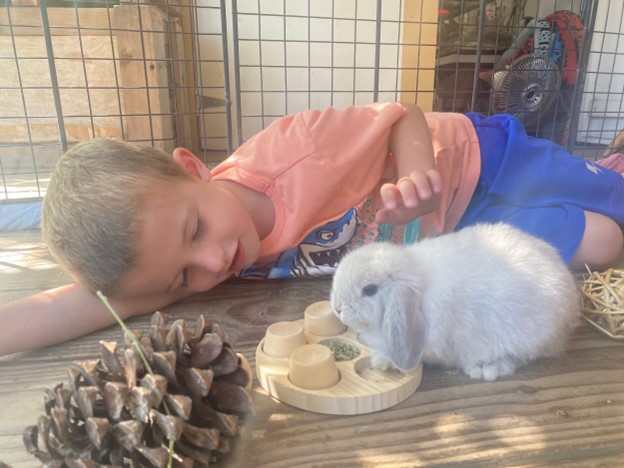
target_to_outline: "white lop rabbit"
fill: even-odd
[[[500,223],[475,225],[451,234],[423,240],[410,246],[376,243],[352,251],[343,258],[334,276],[331,294],[332,307],[343,322],[357,332],[361,341],[374,351],[372,366],[385,369],[390,363],[402,371],[414,368],[421,362],[459,368],[473,378],[491,380],[514,373],[516,367],[540,357],[554,356],[563,351],[570,333],[578,323],[580,310],[580,296],[574,279],[556,250],[549,244],[508,225]]]

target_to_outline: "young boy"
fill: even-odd
[[[188,150],[178,147],[171,158],[153,149],[110,140],[96,140],[79,144],[62,157],[51,179],[43,208],[43,234],[49,248],[77,283],[1,306],[0,354],[60,342],[112,324],[113,319],[93,292],[103,290],[123,318],[151,312],[196,292],[206,291],[234,275],[259,278],[331,274],[344,251],[375,240],[414,241],[413,220],[420,221],[420,236],[433,236],[479,222],[506,221],[552,243],[572,267],[607,265],[619,255],[624,241],[618,223],[624,222],[624,179],[618,174],[573,156],[551,142],[529,138],[518,121],[507,115],[490,116],[430,113],[425,116],[417,106],[389,103],[335,110],[309,111],[279,119],[242,146],[211,172]]]

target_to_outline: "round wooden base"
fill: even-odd
[[[403,372],[392,369],[384,371],[371,368],[371,350],[358,341],[355,333],[348,329],[343,334],[331,336],[319,336],[305,332],[306,344],[337,342],[355,346],[360,350],[360,355],[351,360],[335,362],[340,377],[339,382],[329,387],[315,390],[300,387],[292,383],[289,377],[290,358],[286,357],[273,357],[264,352],[264,338],[259,344],[256,351],[256,373],[261,386],[273,397],[283,402],[308,411],[328,414],[345,415],[362,414],[382,410],[398,404],[413,394],[420,384],[422,372],[422,365],[409,372]],[[303,320],[295,322],[303,324]]]

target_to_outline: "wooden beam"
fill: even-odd
[[[39,6],[39,0],[11,0],[10,3],[13,6]]]
[[[196,74],[194,65],[193,40],[195,31],[194,22],[194,8],[189,0],[180,0],[177,10],[179,14],[179,18],[171,18],[173,38],[172,51],[176,84],[176,109],[178,117],[178,137],[178,144],[187,148],[197,154],[201,151],[196,91]]]
[[[93,36],[98,35],[111,35],[112,10],[105,8],[54,8],[47,9],[51,35],[77,35],[78,26],[81,30],[81,34]],[[44,35],[39,7],[10,7],[8,8],[0,8],[0,35],[12,35],[16,36],[23,35]],[[109,22],[109,13],[111,17]]]
[[[133,5],[119,5],[114,8],[114,25],[118,43],[118,55],[120,62],[118,70],[123,100],[124,113],[124,135],[126,140],[135,141],[151,141],[153,146],[169,153],[175,148],[175,137],[173,123],[174,118],[170,95],[169,55],[167,50],[166,15],[158,7]]]
[[[197,154],[200,150],[197,111],[197,100],[195,94],[195,79],[192,50],[187,49],[186,38],[190,36],[182,26],[182,22],[179,18],[171,19],[170,27],[172,31],[171,35],[172,45],[171,50],[172,58],[173,78],[175,85],[175,115],[178,145],[183,146]]]
[[[416,103],[425,111],[431,111],[433,107],[433,102],[435,83],[435,66],[436,57],[435,46],[437,42],[437,3],[423,0],[405,2],[403,16],[403,33],[401,49],[400,80],[400,101],[406,103]]]

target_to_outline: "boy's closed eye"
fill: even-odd
[[[205,229],[205,225],[202,219],[198,216],[196,219],[196,223],[195,227],[192,232],[191,239],[191,243],[194,243],[201,239],[202,235],[204,234]],[[181,287],[188,288],[189,276],[189,268],[184,268],[182,272],[182,278]]]
[[[196,221],[196,225],[192,235],[192,241],[194,242],[200,239],[203,234],[205,229],[205,225],[202,219],[198,216]]]

